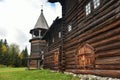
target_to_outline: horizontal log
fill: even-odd
[[[95,62],[96,66],[98,64],[120,64],[120,56],[116,56],[118,57],[112,57],[102,58],[98,59],[96,58]]]
[[[70,61],[72,62],[65,62],[65,65],[75,65],[77,63],[74,61]]]
[[[65,54],[68,55],[72,53],[75,53],[76,52],[75,48],[74,50],[66,51]]]
[[[114,70],[112,69],[116,70],[120,70],[120,64],[116,64],[118,65],[95,65],[95,68],[97,69],[101,69],[110,70]]]
[[[66,58],[65,62],[66,60],[66,63],[73,62],[74,61],[75,63],[75,57],[74,56],[70,58]]]
[[[97,54],[97,51],[95,57],[98,58],[107,57],[111,57],[120,56],[120,49],[113,49],[115,50],[111,50],[99,52]]]
[[[76,69],[76,65],[66,65],[66,69]]]
[[[106,39],[106,38],[109,39],[109,37],[119,35],[120,34],[119,30],[120,32],[120,27],[117,28],[112,30],[107,32],[107,31],[104,33],[92,38],[92,39],[87,42],[92,43],[93,43]],[[114,27],[114,26],[113,25],[113,27]],[[119,39],[119,38],[118,37],[118,39]],[[93,44],[93,46],[94,46],[94,45]]]
[[[66,58],[73,58],[77,55],[74,53],[70,53],[72,54],[68,54],[66,55],[65,53]]]
[[[90,40],[87,42],[92,43],[96,41],[100,40],[108,36],[111,36],[118,33],[119,35],[120,28],[118,26],[120,24],[120,20],[116,22],[109,25],[102,29],[100,29],[100,30],[93,33],[88,36],[87,36],[83,39],[79,41],[82,41],[88,39],[90,39]],[[119,28],[115,29],[113,28],[117,27]],[[114,29],[111,31],[108,30],[112,30],[110,29]],[[105,35],[104,32],[107,32]],[[104,33],[104,37],[103,35]],[[113,33],[114,33],[114,34],[113,35]],[[95,36],[97,37],[94,37]],[[93,39],[91,39],[91,38],[92,38]]]
[[[85,33],[81,35],[78,36],[81,36],[77,38],[79,38],[79,41],[76,37],[75,39],[77,39],[71,42],[66,43],[67,45],[65,45],[65,49],[66,48],[73,45],[73,44],[77,44],[83,41],[87,40],[87,42],[92,43],[101,39],[105,37],[100,34],[114,28],[120,24],[120,21],[116,21],[118,22],[115,22],[111,24],[108,26],[106,26],[102,29],[101,30],[90,33],[88,34],[90,35],[87,35],[88,33]],[[120,28],[119,28],[115,30],[114,29],[111,33],[110,31],[109,34],[107,32],[106,37],[109,36],[113,35],[119,33]],[[86,34],[86,36],[84,35]],[[91,32],[91,31],[90,30],[90,32]],[[114,33],[115,34],[113,34],[113,33]],[[99,35],[99,36],[98,37],[98,35]],[[84,38],[84,36],[85,36],[85,37]],[[94,37],[95,36],[97,37]],[[92,39],[91,40],[91,38],[92,38]],[[77,40],[77,41],[76,42],[76,40]],[[68,43],[69,43],[70,44],[68,44]]]
[[[108,43],[111,43],[111,45],[113,41],[114,42],[120,41],[120,34],[118,34],[118,35],[107,38],[98,42],[92,44],[90,45],[96,47],[104,44],[104,45]],[[103,34],[102,36],[104,36]]]
[[[110,17],[108,19],[109,19],[114,16],[111,16],[114,13],[116,12],[113,10],[111,12],[102,17],[100,17],[100,19],[97,19],[97,21],[92,21],[92,23],[91,24],[89,24],[89,26],[87,25],[85,27],[84,25],[81,25],[84,26],[83,28],[80,30],[79,31],[75,31],[75,32],[78,32],[75,34],[70,35],[69,38],[67,40],[69,39],[69,40],[73,38],[72,36],[74,36],[79,33],[80,34],[85,31],[86,28],[86,29],[91,27],[93,28],[93,26],[98,26],[98,21],[100,24],[102,26],[101,24],[103,24],[104,23],[105,24],[105,18],[107,20],[106,17]],[[112,19],[112,22],[116,18]],[[119,9],[117,8],[116,10]],[[104,20],[102,21],[102,20]],[[110,21],[111,22],[111,21]],[[100,22],[101,22],[101,23]],[[77,30],[78,30],[78,29]],[[87,30],[86,30],[87,31]]]
[[[101,51],[105,51],[117,48],[119,48],[120,42],[115,42],[117,43],[113,43],[103,46],[101,46],[97,48],[95,48],[97,53],[98,50],[98,52]]]
[[[102,10],[101,11],[98,11],[97,15],[94,16],[94,15],[92,17],[88,16],[87,19],[84,20],[81,17],[80,18],[79,17],[77,19],[79,21],[78,23],[80,23],[80,25],[77,26],[80,26],[79,28],[81,29],[88,25],[91,24],[92,22],[94,22],[94,19],[98,19],[104,16],[102,16],[108,13],[115,9],[114,8],[116,8],[117,6],[116,4],[114,4],[115,6],[110,6],[110,4],[113,4],[112,2],[114,2],[114,0],[108,2],[105,5],[102,6]],[[78,11],[79,13],[78,12],[79,16],[80,16],[82,13],[80,13],[81,11],[85,11],[82,9],[80,11]],[[109,6],[109,8],[105,8]],[[83,18],[86,18],[86,17],[83,17]],[[82,22],[83,24],[81,24]],[[70,36],[71,33],[69,35]],[[77,32],[77,31],[74,31]],[[106,6],[104,7],[104,6]],[[93,18],[93,17],[95,17]],[[86,22],[85,21],[86,20]],[[81,25],[83,25],[81,26]],[[100,13],[100,14],[99,13]],[[68,14],[67,14],[68,15]],[[85,15],[85,14],[84,14]],[[99,15],[98,15],[99,14]],[[69,18],[68,18],[69,19]],[[82,20],[81,20],[82,19]],[[89,20],[90,19],[90,20]],[[85,25],[85,26],[84,25]],[[77,29],[78,30],[78,29]],[[79,30],[80,31],[80,30]],[[68,35],[67,36],[68,36]]]

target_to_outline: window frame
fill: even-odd
[[[94,9],[98,8],[101,4],[101,1],[99,0],[93,0],[93,5]]]
[[[92,11],[91,5],[92,7],[91,2],[88,2],[85,7],[85,13],[87,17]]]
[[[61,38],[62,36],[61,32],[58,32],[58,37]]]
[[[71,32],[72,30],[72,24],[69,24],[67,28],[68,28],[68,32]]]

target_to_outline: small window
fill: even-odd
[[[98,7],[99,7],[100,4],[100,0],[93,0],[94,4],[94,9]]]
[[[53,37],[52,42],[54,42],[55,41]]]
[[[61,38],[61,32],[58,33],[59,38]]]
[[[91,4],[89,2],[86,6],[86,15],[89,15],[91,12]]]
[[[100,6],[100,0],[93,0],[94,5],[94,9],[95,9]]]
[[[68,31],[69,33],[72,29],[72,25],[68,25]]]

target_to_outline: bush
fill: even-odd
[[[0,63],[0,68],[4,68],[8,66],[5,65],[1,65]]]

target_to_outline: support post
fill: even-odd
[[[39,30],[39,38],[41,38],[41,30]]]
[[[28,58],[27,63],[28,69],[30,69],[30,60]]]
[[[38,64],[38,69],[40,69],[40,60],[37,60]]]

